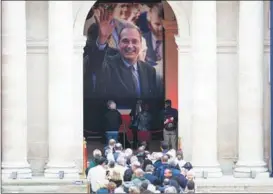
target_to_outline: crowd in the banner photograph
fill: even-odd
[[[128,193],[132,194],[165,193],[195,193],[195,189],[194,174],[191,163],[184,160],[182,151],[177,151],[174,149],[169,149],[168,144],[162,142],[161,148],[161,152],[150,153],[146,148],[146,142],[142,142],[142,145],[134,152],[131,148],[124,149],[121,143],[117,142],[113,139],[110,139],[108,144],[103,150],[95,149],[93,152],[93,156],[91,161],[89,161],[89,166],[86,170],[87,179],[90,184],[90,193]]]

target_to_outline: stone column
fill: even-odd
[[[263,72],[264,60],[263,62],[264,54],[264,5],[263,1],[240,1],[239,20],[239,36],[238,45],[239,67],[239,72],[238,76],[239,84],[239,89],[238,93],[239,97],[238,107],[239,123],[239,159],[237,163],[237,166],[234,170],[234,177],[248,177],[253,176],[253,172],[257,175],[263,175],[268,176],[267,170],[263,155],[263,136],[264,132],[263,125]]]
[[[49,139],[49,161],[46,167],[45,173],[45,177],[54,178],[58,177],[60,171],[64,171],[64,178],[79,178],[79,171],[76,167],[73,154],[74,152],[76,138],[75,137],[75,131],[76,131],[73,117],[74,113],[73,105],[73,78],[74,74],[73,69],[73,24],[72,1],[49,1],[49,14],[48,12],[49,19],[48,46],[49,64],[48,97],[48,117]]]
[[[32,175],[29,163],[27,161],[27,75],[26,52],[26,24],[25,1],[3,1],[2,7],[3,15],[3,28],[2,41],[3,39],[2,62],[2,155],[2,178],[9,178],[12,173],[17,173],[17,178],[31,178]]]
[[[193,73],[193,96],[192,129],[192,161],[197,177],[207,176],[208,177],[218,177],[222,176],[217,157],[217,48],[216,19],[216,1],[193,1],[192,4],[192,59]]]

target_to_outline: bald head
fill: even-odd
[[[144,177],[144,173],[142,169],[140,168],[139,168],[135,170],[135,176],[140,178],[143,177]]]

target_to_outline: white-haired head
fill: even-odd
[[[109,100],[107,103],[108,108],[112,110],[116,109],[116,104],[113,100]]]
[[[95,149],[93,152],[93,157],[101,157],[102,156],[102,152],[98,149]]]
[[[176,159],[175,158],[171,158],[168,160],[168,164],[173,167],[176,167],[177,165],[178,164]]]
[[[138,162],[138,160],[137,156],[132,156],[130,159],[130,163],[133,164],[134,162]]]
[[[135,176],[140,178],[144,177],[144,172],[141,168],[137,168],[134,173],[135,173]]]
[[[132,164],[131,162],[131,167],[133,171],[134,171],[139,168],[141,167],[141,166],[140,162],[136,161],[135,160]]]
[[[118,156],[117,161],[116,161],[118,165],[125,166],[126,166],[126,161],[125,157],[121,156]]]
[[[164,193],[177,193],[177,192],[176,188],[172,186],[168,186],[167,188],[166,186],[166,190],[165,188]]]
[[[128,160],[129,157],[130,159],[131,157],[133,154],[133,153],[132,149],[128,148],[125,150],[125,156]]]

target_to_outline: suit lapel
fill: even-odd
[[[120,54],[118,54],[115,58],[115,64],[113,68],[116,72],[116,76],[117,76],[121,83],[127,91],[134,91],[132,77],[129,70],[125,65],[121,58]]]

